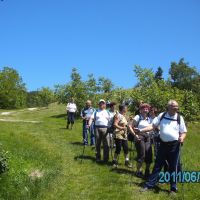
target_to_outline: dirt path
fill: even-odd
[[[0,119],[0,122],[15,122],[28,123],[41,123],[41,121],[36,121],[22,120],[8,119]]]

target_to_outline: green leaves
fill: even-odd
[[[22,78],[21,78],[16,70],[8,67],[4,67],[0,72],[0,108],[16,108],[25,107],[26,105],[26,90],[25,85],[22,80]]]
[[[8,152],[7,152],[4,150],[3,149],[1,143],[0,146],[0,174],[1,174],[7,171],[9,167],[8,166]]]
[[[143,101],[152,105],[153,106],[157,107],[160,111],[164,111],[166,108],[167,102],[171,99],[177,100],[179,104],[180,110],[180,111],[187,121],[191,121],[198,120],[200,115],[199,116],[200,110],[200,103],[198,100],[198,96],[199,94],[194,92],[190,90],[182,89],[176,87],[168,81],[153,78],[153,71],[150,69],[143,68],[139,66],[135,66],[134,70],[138,79],[138,85],[132,91],[131,96],[133,100],[133,103],[131,109],[134,112],[137,108],[138,105],[140,101]],[[183,60],[180,61],[182,67],[183,64],[184,66]],[[182,76],[184,76],[184,73],[182,73]]]

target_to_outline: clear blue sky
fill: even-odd
[[[93,73],[96,77],[103,76],[110,78],[117,86],[121,86],[127,88],[134,86],[137,81],[134,76],[133,69],[134,64],[138,64],[144,67],[151,67],[155,69],[160,66],[164,69],[166,77],[171,61],[177,61],[182,57],[192,65],[199,69],[200,65],[200,0],[5,0],[0,2],[0,69],[4,66],[9,66],[18,70],[27,86],[28,90],[34,90],[43,86],[53,87],[57,83],[63,84],[70,80],[70,74],[72,67],[77,67],[83,78],[86,79],[88,73]]]

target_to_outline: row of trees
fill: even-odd
[[[70,82],[62,85],[55,85],[54,89],[45,88],[35,91],[27,92],[25,85],[17,71],[11,68],[5,67],[0,71],[0,108],[14,108],[42,106],[46,106],[50,103],[58,101],[57,102],[66,104],[72,96],[74,98],[77,104],[78,108],[82,108],[87,99],[91,99],[95,106],[100,98],[102,98],[120,103],[126,102],[131,103],[131,110],[134,111],[139,101],[143,100],[157,107],[161,110],[165,109],[166,104],[169,99],[176,99],[180,104],[180,110],[186,118],[188,120],[194,120],[198,118],[200,110],[200,75],[198,71],[195,67],[191,67],[183,58],[178,62],[172,62],[169,71],[169,77],[166,79],[163,78],[163,71],[160,66],[155,73],[152,69],[142,67],[137,65],[134,68],[134,73],[138,80],[138,84],[131,89],[126,89],[115,87],[111,80],[104,77],[95,78],[93,74],[89,74],[87,80],[84,81],[76,68],[72,68],[71,78]]]
[[[15,69],[7,67],[4,67],[0,72],[0,108],[7,109],[11,109],[27,107],[40,106],[46,106],[50,103],[55,101],[55,96],[53,91],[48,88],[43,88],[39,90],[30,92],[29,93],[26,89],[25,84],[22,79],[18,72]]]

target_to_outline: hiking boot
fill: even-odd
[[[130,160],[126,160],[125,162],[125,166],[129,168],[132,168],[132,164],[128,161]]]
[[[151,189],[146,186],[143,187],[143,188],[139,190],[141,193],[147,192]]]
[[[177,191],[173,191],[172,189],[169,193],[169,195],[173,197],[174,196],[176,196]]]
[[[143,178],[143,174],[142,171],[138,171],[134,174],[139,178]]]
[[[119,167],[118,166],[118,162],[115,160],[112,161],[112,166],[115,168]]]

